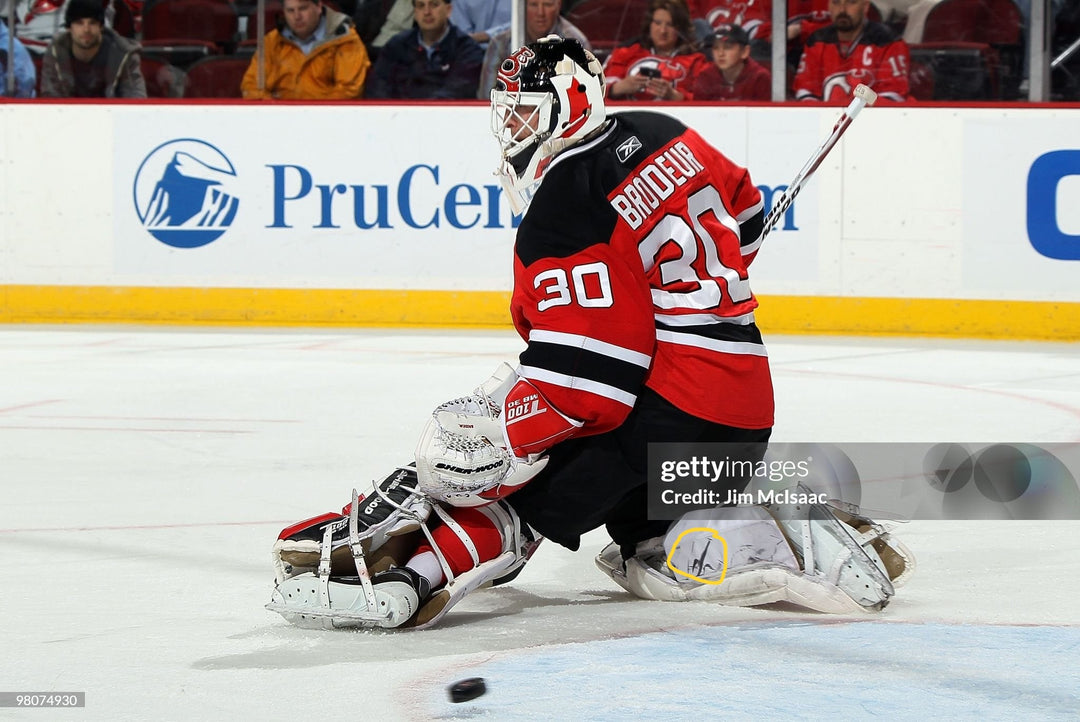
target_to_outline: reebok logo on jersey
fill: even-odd
[[[679,141],[662,153],[654,156],[637,172],[630,176],[609,200],[613,207],[632,229],[636,230],[675,190],[704,169],[703,165],[684,142]]]
[[[632,136],[617,147],[616,152],[619,161],[625,164],[634,153],[642,147],[642,144],[636,136]]]

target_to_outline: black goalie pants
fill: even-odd
[[[692,416],[680,410],[647,387],[638,398],[635,407],[622,425],[609,433],[572,439],[549,449],[550,463],[537,477],[506,499],[522,518],[543,536],[572,550],[579,549],[581,535],[604,524],[626,557],[638,542],[666,533],[670,520],[649,520],[647,508],[647,463],[649,442],[715,442],[741,445],[739,457],[756,463],[764,457],[771,429],[745,429],[722,425]],[[734,492],[744,491],[749,478],[733,483]]]

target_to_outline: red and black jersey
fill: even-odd
[[[583,423],[581,434],[605,432],[622,424],[645,384],[686,413],[717,423],[750,429],[769,428],[773,422],[773,393],[766,351],[753,317],[757,302],[749,287],[747,269],[761,244],[764,201],[746,172],[677,120],[655,112],[617,113],[598,136],[556,157],[519,227],[515,248],[512,321],[529,346],[520,356],[519,374],[533,382],[555,409]]]
[[[657,55],[638,42],[632,45],[616,48],[610,55],[604,65],[605,80],[608,88],[614,83],[626,77],[640,73],[643,68],[655,69],[660,72],[660,77],[672,83],[673,88],[684,94],[686,100],[692,100],[689,88],[690,80],[708,61],[702,53],[696,52],[671,56]],[[642,101],[657,100],[653,95],[644,90],[633,95],[618,98]]]
[[[908,100],[910,56],[907,44],[882,23],[867,22],[861,34],[850,44],[842,44],[833,25],[814,32],[807,40],[793,85],[797,100],[818,100],[833,104],[842,104],[850,101],[853,89],[860,83],[872,88],[883,102],[903,102]]]
[[[753,59],[748,57],[741,72],[734,82],[728,82],[719,68],[714,64],[709,65],[693,78],[691,87],[695,101],[771,101],[771,80],[769,71]]]

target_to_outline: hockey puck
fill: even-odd
[[[486,693],[486,685],[484,679],[479,677],[461,680],[448,687],[448,693],[451,702],[456,703],[466,702],[474,699]]]

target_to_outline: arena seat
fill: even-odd
[[[1023,50],[1022,15],[1014,0],[942,0],[928,11],[919,45],[935,44],[939,58],[943,56],[945,44],[956,44],[956,57],[968,57],[971,53],[970,43],[981,44],[989,48],[984,53],[987,62],[993,65],[993,85],[990,98],[1011,100],[1018,98],[1023,66]]]
[[[142,44],[144,48],[167,56],[174,65],[185,66],[206,55],[232,52],[238,40],[239,17],[233,4],[224,0],[161,0],[145,7],[142,22]]]
[[[973,101],[989,100],[998,97],[998,82],[996,73],[997,59],[995,51],[986,43],[943,42],[914,44],[910,46],[912,65],[918,63],[930,67],[934,78],[932,100]]]
[[[164,59],[143,52],[140,57],[140,65],[147,89],[147,97],[152,98],[178,98],[183,96],[185,80],[184,72]]]
[[[221,55],[207,57],[197,61],[188,68],[186,75],[186,85],[184,97],[191,98],[241,98],[241,82],[245,73],[251,62],[251,56]]]

